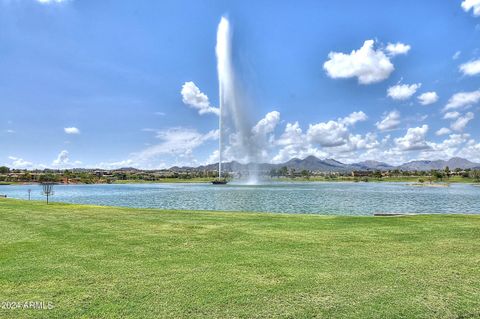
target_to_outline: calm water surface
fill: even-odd
[[[139,184],[117,185],[55,185],[55,194],[51,199],[59,202],[149,208],[205,210],[274,212],[283,213],[304,213],[346,215],[370,215],[381,212],[396,213],[457,213],[480,214],[480,187],[463,184],[454,184],[449,187],[434,188],[430,187],[415,187],[402,183],[322,183],[310,182],[306,183],[277,183],[254,186],[233,184],[215,186],[210,184]],[[28,198],[27,190],[32,188],[32,199],[45,199],[41,194],[41,187],[37,185],[25,185],[20,186],[0,186],[0,194],[5,194],[13,198],[24,199]]]

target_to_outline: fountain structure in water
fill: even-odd
[[[248,120],[246,104],[246,99],[235,76],[234,68],[232,60],[232,36],[230,22],[226,17],[222,17],[218,26],[216,50],[218,79],[219,83],[219,148],[218,179],[212,182],[215,184],[226,184],[227,180],[222,173],[222,161],[225,149],[224,146],[227,136],[230,142],[234,141],[234,145],[230,145],[230,152],[249,162],[256,161],[256,156],[255,141],[252,141],[251,124]],[[249,171],[249,179],[256,181],[256,171]]]

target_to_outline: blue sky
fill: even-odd
[[[218,159],[218,116],[214,113],[219,101],[215,51],[217,26],[222,16],[227,16],[233,27],[233,57],[236,74],[242,83],[254,139],[259,141],[262,162],[277,162],[310,155],[348,162],[379,160],[393,164],[416,159],[445,159],[458,155],[480,163],[480,1],[244,1],[0,0],[0,164],[20,168],[49,167],[121,167],[162,168],[174,165],[196,165],[214,162]],[[240,160],[233,141],[226,149],[225,158]]]

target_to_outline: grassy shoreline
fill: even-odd
[[[309,178],[282,178],[268,179],[275,181],[285,181],[324,182],[363,182],[363,178],[344,177],[340,177],[335,179],[329,179],[322,177],[311,177]],[[418,180],[423,180],[425,184],[430,183],[428,179],[429,178],[417,176],[409,176],[405,177],[381,177],[383,178],[368,177],[367,180],[369,182],[408,182],[415,183],[420,181]],[[476,181],[472,178],[467,178],[456,176],[455,177],[445,178],[441,180],[433,180],[433,183],[463,183],[472,184]]]
[[[110,184],[144,184],[165,183],[206,183],[211,182],[214,178],[202,178],[182,179],[170,178],[166,178],[158,181],[140,180],[117,180]],[[0,186],[19,185],[38,185],[38,182],[1,182]],[[59,183],[65,185],[88,185],[90,184],[94,185],[109,184],[107,183],[71,183],[67,184]]]
[[[480,215],[424,215],[397,217],[359,217],[280,214],[174,211],[91,206],[54,203],[48,206],[41,202],[0,199],[0,301],[52,301],[55,307],[51,310],[0,310],[0,318],[188,318],[197,317],[220,318],[282,317],[359,318],[475,318],[480,316],[480,271],[479,263]]]

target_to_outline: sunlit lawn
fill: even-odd
[[[255,317],[316,318],[480,318],[480,216],[442,215],[398,217],[328,217],[304,215],[169,211],[54,204],[0,199],[0,302],[44,301],[55,304],[52,310],[0,310],[0,318],[152,318],[159,317],[182,318],[250,318]]]

